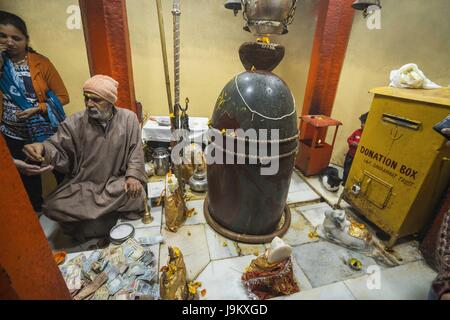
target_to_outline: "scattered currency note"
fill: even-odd
[[[144,281],[151,282],[155,279],[156,281],[156,277],[158,273],[155,269],[154,269],[147,268],[144,274],[137,277],[138,280],[142,280]]]
[[[135,263],[131,265],[130,265],[128,273],[130,275],[139,276],[144,274],[146,270],[146,266],[140,263]]]
[[[86,256],[83,253],[79,255],[70,260],[68,263],[69,264],[79,265],[81,268],[86,260]]]
[[[83,264],[83,272],[88,273],[90,270],[92,266],[92,264],[98,261],[101,255],[101,251],[97,250],[95,251],[93,251],[89,257]]]
[[[148,250],[145,250],[143,255],[140,260],[143,263],[147,266],[155,264],[156,260],[154,254],[151,250],[147,249]]]
[[[155,285],[151,285],[146,283],[142,281],[138,281],[138,287],[137,285],[136,295],[139,296],[153,297],[154,299],[158,299],[159,297],[159,286]]]
[[[125,282],[121,276],[117,276],[115,279],[107,283],[107,287],[110,293],[110,295],[114,295],[125,286],[126,283]]]
[[[81,253],[69,261],[59,267],[70,292],[76,300],[86,299],[97,300],[119,300],[148,299],[152,300],[159,299],[159,291],[157,262],[154,254],[149,247],[165,240],[161,235],[149,237],[141,237],[138,241],[132,238],[128,240],[120,245],[112,245],[102,250],[96,250],[90,253]]]
[[[82,287],[81,274],[81,267],[77,264],[71,264],[69,265],[61,268],[62,274],[64,278],[69,291],[73,291],[78,290]]]
[[[104,273],[99,273],[93,282],[83,288],[74,298],[76,300],[81,300],[85,299],[97,291],[108,279],[107,275]]]
[[[109,291],[105,284],[97,290],[91,298],[91,300],[108,300],[109,296]]]
[[[122,264],[126,264],[126,259],[124,255],[124,249],[121,247],[120,247],[112,253],[111,254],[108,259],[110,263],[117,265]]]
[[[108,281],[109,282],[113,281],[116,277],[120,274],[118,268],[112,264],[108,264],[104,271],[105,274],[107,275]]]
[[[130,300],[130,292],[129,292],[126,290],[122,290],[118,291],[115,295],[115,300]]]
[[[124,249],[124,253],[127,258],[129,258],[128,261],[129,262],[133,260],[136,261],[140,259],[144,253],[144,249],[142,247],[136,240],[132,239],[128,239],[123,245]]]

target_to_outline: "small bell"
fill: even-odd
[[[205,170],[200,168],[202,166],[196,166],[193,176],[191,177],[189,181],[189,185],[191,190],[197,192],[206,192],[207,190],[207,183],[206,172]]]
[[[352,5],[352,6],[354,9],[363,11],[363,15],[365,19],[366,18],[374,8],[372,7],[377,7],[379,11],[380,8],[381,10],[381,5],[380,0],[356,0]]]
[[[145,211],[144,215],[142,219],[142,222],[145,224],[149,224],[153,222],[153,217],[152,217],[148,203],[148,198],[146,195],[145,200]]]
[[[362,10],[360,11],[366,10],[371,6],[376,6],[380,8],[381,10],[381,5],[380,0],[356,0],[352,5],[353,8],[357,10]]]
[[[240,0],[227,0],[224,5],[226,9],[227,9],[233,10],[235,17],[240,9],[241,11],[242,9],[242,5]]]

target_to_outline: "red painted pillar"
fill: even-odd
[[[47,240],[29,200],[21,180],[5,142],[0,134],[0,241],[0,299],[72,299],[55,261]]]
[[[132,67],[131,52],[125,0],[79,0],[82,18],[90,71],[91,75],[100,74],[104,74],[112,77],[119,82],[118,97],[117,105],[131,110],[138,113],[139,119],[141,110],[138,110],[135,94]]]
[[[354,10],[351,5],[355,0],[320,0],[317,25],[315,34],[305,95],[302,115],[311,114],[319,114],[330,116],[331,114],[334,101],[349,39],[353,20]]]

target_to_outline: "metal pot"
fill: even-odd
[[[295,12],[297,0],[242,0],[244,16],[245,20],[247,20],[247,25],[249,29],[253,34],[258,35],[283,34],[287,32],[287,26],[291,23]]]
[[[164,176],[168,173],[170,165],[170,163],[169,159],[170,155],[167,149],[163,147],[159,147],[154,150],[153,159],[154,157],[155,167],[155,171],[156,175],[160,176]]]

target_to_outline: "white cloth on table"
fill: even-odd
[[[158,124],[158,121],[168,121],[169,117],[156,116],[158,117],[154,117],[155,121],[151,119],[147,121],[142,130],[142,134],[143,140],[148,141],[166,142],[170,142],[172,135],[170,126],[163,126]],[[190,133],[189,138],[193,141],[201,141],[206,142],[205,137],[201,138],[201,137],[208,129],[208,118],[196,117],[189,117],[189,123]]]

